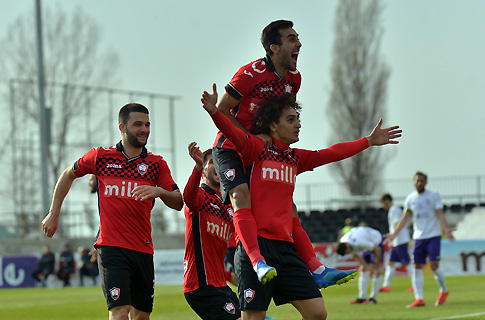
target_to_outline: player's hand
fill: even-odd
[[[49,213],[43,220],[41,224],[42,226],[43,231],[46,236],[51,237],[54,235],[58,228],[59,220],[59,216],[58,214],[54,214],[50,211]]]
[[[273,142],[270,136],[266,134],[260,134],[256,135],[256,136],[263,140],[265,147],[271,147],[273,144]]]
[[[161,196],[163,192],[163,189],[159,187],[152,186],[146,185],[140,185],[142,186],[137,186],[132,192],[132,197],[136,199],[135,200],[139,201],[143,201],[156,198]]]
[[[216,102],[217,104],[218,97],[216,85],[217,84],[213,83],[213,92],[214,93],[210,94],[206,91],[203,92],[202,96],[201,101],[205,110],[211,115],[215,114],[217,111]]]
[[[196,170],[200,172],[203,168],[203,154],[198,146],[196,142],[191,142],[188,146],[189,155],[193,158],[196,163]]]
[[[445,231],[444,229],[444,233],[447,239],[451,240],[449,241],[454,241],[455,239],[452,233],[455,230],[453,229],[446,229]]]
[[[392,234],[388,233],[389,234],[385,234],[384,237],[385,238],[383,242],[384,245],[389,245],[392,241],[394,238],[394,236]]]
[[[378,123],[374,128],[372,132],[367,138],[370,146],[377,145],[394,144],[398,144],[397,138],[401,137],[402,130],[399,129],[399,126],[394,126],[386,128],[381,128],[382,122],[381,118]]]

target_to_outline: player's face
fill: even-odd
[[[147,143],[148,138],[150,133],[150,126],[149,115],[144,113],[138,112],[131,112],[130,116],[126,125],[123,132],[126,137],[127,142],[136,148],[140,148],[144,147]]]
[[[425,186],[427,182],[426,178],[424,176],[420,175],[415,175],[414,180],[414,184],[416,189],[418,193],[421,193],[425,191]]]
[[[390,205],[390,201],[386,200],[382,201],[381,200],[382,208],[385,210],[389,210],[391,206]]]
[[[282,67],[288,70],[295,70],[297,66],[297,61],[300,50],[302,45],[295,30],[292,28],[280,29],[280,31],[282,44],[275,46],[276,52],[274,52],[275,61],[274,62],[279,64]]]
[[[290,144],[299,141],[299,134],[301,126],[298,113],[294,108],[289,106],[283,112],[279,120],[279,123],[274,123],[270,126],[271,132],[273,137],[285,143]]]
[[[213,155],[209,155],[206,163],[203,170],[204,175],[211,184],[218,187],[220,186],[220,180],[216,172],[213,161],[212,156]]]

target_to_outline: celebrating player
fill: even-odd
[[[337,144],[327,149],[315,151],[289,148],[290,144],[298,141],[300,128],[299,113],[300,107],[292,95],[270,96],[258,106],[251,131],[255,134],[266,134],[271,137],[272,145],[268,147],[261,139],[238,128],[216,107],[217,97],[216,85],[214,83],[212,95],[204,91],[201,100],[205,109],[211,116],[218,129],[232,142],[243,157],[244,164],[251,166],[250,180],[251,200],[261,253],[265,260],[277,269],[278,277],[264,286],[253,271],[252,263],[244,246],[239,243],[236,252],[235,264],[238,283],[239,297],[243,318],[263,319],[272,297],[276,305],[291,303],[300,312],[304,319],[325,319],[327,314],[322,296],[317,285],[304,262],[297,252],[293,243],[294,221],[298,217],[293,217],[293,194],[296,175],[328,163],[344,159],[364,150],[370,146],[399,143],[395,139],[401,136],[398,126],[382,129],[380,121],[369,136],[350,142]]]
[[[148,319],[153,307],[154,283],[153,245],[151,235],[150,213],[156,197],[160,198],[168,207],[177,210],[182,209],[183,203],[181,194],[171,175],[168,165],[162,157],[148,152],[145,146],[150,133],[149,111],[144,105],[131,103],[122,107],[119,113],[119,128],[123,139],[115,146],[107,148],[100,147],[91,149],[72,165],[65,169],[57,181],[49,213],[42,222],[43,231],[48,237],[52,237],[58,228],[61,206],[75,179],[88,174],[95,174],[98,181],[100,228],[96,244],[102,289],[106,298],[110,320],[127,319],[131,315],[132,319]]]
[[[272,22],[262,30],[261,41],[266,52],[266,57],[252,62],[240,68],[226,87],[217,107],[225,115],[231,120],[233,124],[244,132],[248,132],[253,123],[253,117],[259,104],[271,96],[288,94],[295,97],[300,87],[301,81],[301,75],[296,68],[298,56],[302,45],[296,32],[293,28],[293,22],[285,20],[278,20]],[[261,283],[265,283],[278,274],[273,266],[268,266],[259,249],[255,220],[251,207],[251,198],[245,173],[245,169],[239,155],[231,141],[220,131],[215,139],[213,152],[214,162],[217,173],[221,180],[221,188],[222,198],[225,203],[231,202],[234,209],[234,224],[238,240],[242,242]],[[354,277],[356,270],[342,271],[324,267],[316,256],[312,245],[307,234],[301,227],[296,206],[293,205],[294,224],[293,231],[293,240],[297,251],[306,264],[320,288],[344,282],[348,279]],[[265,132],[256,135],[263,140],[269,148],[273,142]]]
[[[237,295],[227,286],[225,275],[228,271],[224,269],[224,259],[229,240],[234,232],[232,220],[233,212],[231,205],[224,205],[220,196],[220,182],[214,168],[211,149],[202,153],[194,141],[188,145],[189,154],[194,160],[196,164],[185,188],[183,196],[185,203],[184,211],[186,220],[185,240],[184,277],[183,289],[185,298],[191,307],[201,319],[239,319],[241,315]],[[198,185],[202,177],[202,185]]]

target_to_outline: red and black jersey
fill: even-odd
[[[142,252],[153,254],[153,247],[151,235],[150,215],[155,199],[140,201],[135,200],[131,195],[132,190],[140,185],[158,186],[168,191],[178,191],[178,187],[174,182],[167,164],[162,156],[151,154],[144,147],[140,156],[129,159],[124,152],[120,141],[116,146],[107,148],[99,147],[90,150],[74,163],[73,170],[76,176],[80,177],[89,174],[95,174],[98,180],[98,200],[100,219],[100,231],[95,245],[114,246]]]
[[[289,149],[289,145],[273,138],[273,146],[265,147],[263,141],[254,135],[244,132],[238,128],[226,117],[219,110],[212,117],[215,124],[234,144],[241,155],[244,163],[252,167],[249,174],[249,181],[252,209],[258,229],[258,235],[269,239],[293,242],[292,238],[293,222],[293,212],[292,208],[294,187],[297,175],[303,172],[312,170],[317,167],[347,158],[364,150],[369,146],[367,139],[363,138],[354,141],[336,144],[328,148],[314,151],[294,148]]]
[[[269,96],[282,95],[286,93],[290,93],[296,96],[301,84],[301,75],[297,69],[288,72],[285,77],[279,77],[271,60],[268,56],[252,62],[240,68],[233,77],[231,81],[225,87],[226,92],[234,98],[241,101],[234,109],[230,110],[242,126],[248,130],[252,127],[253,119],[257,105]],[[234,149],[233,144],[224,137],[219,131],[213,146]]]
[[[232,220],[233,212],[231,205],[224,205],[219,192],[204,184],[199,187],[202,172],[198,172],[195,167],[184,190],[183,196],[185,203],[184,208],[184,212],[186,220],[185,237],[184,275],[183,292],[190,292],[207,285],[211,285],[217,287],[227,286],[224,269],[224,259],[229,240],[234,233],[234,228]]]

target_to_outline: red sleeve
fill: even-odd
[[[191,175],[185,187],[183,194],[183,198],[186,205],[191,213],[198,213],[203,204],[204,200],[203,195],[200,194],[200,186],[199,188],[200,180],[202,175],[202,171],[198,171],[194,168]]]
[[[298,174],[303,172],[312,170],[317,167],[333,162],[339,161],[350,157],[368,148],[369,144],[366,137],[354,141],[335,144],[328,148],[314,151],[298,149],[294,149],[295,151],[300,157],[298,168]]]
[[[159,160],[160,168],[158,173],[157,182],[157,186],[162,188],[168,191],[178,191],[179,189],[177,185],[174,181],[171,175],[171,172],[166,162],[162,157],[160,161]]]
[[[96,174],[96,161],[98,148],[92,148],[79,159],[75,162],[73,166],[73,170],[75,174],[77,177],[81,177],[87,174]]]
[[[234,125],[227,117],[218,110],[215,114],[211,116],[215,124],[219,129],[235,146],[238,152],[242,155],[244,162],[248,164],[254,162],[264,149],[264,142],[259,138],[249,133],[246,133],[239,128]]]
[[[257,71],[253,70],[252,65],[256,66],[257,60],[253,63],[247,64],[239,69],[225,88],[227,93],[236,99],[239,100],[244,96],[250,95],[254,88],[254,78],[251,74]]]

